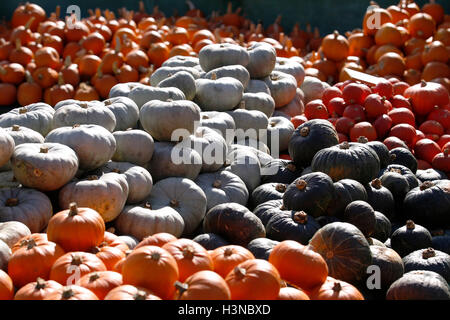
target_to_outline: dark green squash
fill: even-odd
[[[247,248],[254,255],[256,259],[261,259],[268,260],[271,252],[274,247],[278,244],[279,244],[279,241],[268,239],[270,238],[256,238],[248,243]]]
[[[368,197],[367,201],[374,209],[374,210],[378,211],[382,213],[388,217],[392,217],[394,213],[395,209],[395,201],[391,191],[387,188],[383,186],[381,181],[378,177],[366,185],[366,190]]]
[[[250,205],[252,209],[263,203],[271,200],[275,200],[282,199],[285,192],[287,188],[287,185],[282,183],[267,183],[261,185],[255,189],[252,193],[250,200]]]
[[[414,251],[403,258],[404,268],[405,266],[405,272],[416,270],[424,270],[433,271],[439,274],[448,282],[450,282],[450,255],[444,252],[431,248],[427,248]]]
[[[388,171],[382,174],[380,178],[379,178],[383,187],[387,188],[391,193],[393,197],[394,201],[395,207],[394,213],[401,212],[402,204],[403,206],[403,201],[405,197],[409,190],[409,185],[407,179],[399,172],[392,168],[392,171]],[[393,215],[391,212],[390,216],[392,217]]]
[[[390,160],[390,164],[397,164],[402,165],[408,168],[413,172],[411,173],[416,173],[418,166],[417,160],[414,156],[411,151],[402,147],[396,147],[398,148],[394,148],[389,151]]]
[[[372,235],[372,237],[380,241],[385,242],[389,237],[391,233],[391,223],[389,219],[382,213],[378,211],[375,211],[375,216],[376,222],[374,231]]]
[[[381,292],[383,297],[391,285],[391,284],[403,276],[404,272],[404,267],[402,259],[394,250],[386,247],[376,246],[371,246],[370,248],[372,255],[372,265],[380,267],[380,289],[374,289],[377,291]]]
[[[282,199],[278,200],[271,200],[261,204],[256,207],[253,211],[254,214],[260,219],[264,226],[266,226],[269,220],[270,220],[273,215],[281,213],[284,210],[283,201]]]
[[[245,246],[252,240],[256,238],[265,236],[265,229],[260,219],[245,207],[236,203],[223,203],[215,206],[208,211],[203,221],[203,229],[205,233],[215,233],[222,237],[233,244]]]
[[[343,221],[350,223],[354,225],[367,237],[371,236],[374,232],[376,223],[375,212],[373,208],[366,202],[360,200],[356,201],[352,201],[345,209],[343,217]]]
[[[319,172],[314,172],[300,177],[290,184],[283,196],[283,201],[284,207],[288,210],[303,211],[308,212],[311,216],[316,217],[326,214],[327,207],[334,196],[335,191],[333,182],[330,177],[323,173]]]
[[[432,247],[437,250],[450,254],[450,230],[442,230],[432,233]]]
[[[214,233],[204,233],[196,236],[193,240],[201,245],[207,250],[213,250],[219,247],[225,246],[230,244],[229,242],[224,239],[220,236]]]
[[[337,133],[333,126],[329,121],[321,119],[314,119],[306,122],[297,127],[292,136],[289,142],[288,149],[289,154],[292,160],[299,166],[306,167],[310,165],[313,158],[318,151],[322,149],[337,145],[339,141]]]
[[[409,188],[410,189],[412,189],[418,186],[420,182],[419,181],[413,172],[407,167],[403,165],[399,164],[390,164],[384,169],[380,171],[380,176],[386,172],[396,172],[400,174],[405,177],[408,182]]]
[[[323,149],[314,156],[311,166],[313,171],[319,171],[325,173],[331,177],[334,181],[338,181],[342,179],[352,179],[364,184],[365,184],[375,178],[380,170],[380,160],[375,152],[364,144],[355,142],[344,142],[338,145]]]
[[[450,228],[450,180],[437,180],[435,181],[428,181],[423,183],[418,187],[413,189],[405,195],[403,205],[403,212],[405,216],[431,229],[440,228]]]
[[[411,271],[406,273],[392,284],[386,294],[386,300],[450,300],[450,287],[443,277],[436,272],[423,270],[418,270],[416,271]]]
[[[304,245],[307,245],[309,241],[318,229],[320,229],[320,225],[316,222],[314,218],[303,211],[283,211],[282,213],[272,216],[272,217],[267,224],[266,229],[266,236],[271,239],[279,241],[290,240],[294,240]]]
[[[262,183],[280,183],[289,184],[301,175],[303,168],[295,165],[293,161],[290,161],[282,159],[274,159],[263,165],[261,169],[261,179]]]
[[[380,168],[384,168],[391,163],[390,162],[389,149],[387,148],[385,144],[379,141],[366,141],[368,142],[358,140],[358,142],[363,143],[374,151],[375,151],[379,158],[380,162]]]
[[[350,194],[353,201],[359,200],[363,201],[367,201],[368,197],[367,192],[364,186],[364,185],[357,181],[352,179],[342,179],[337,182],[344,186],[345,189],[348,190],[349,194]]]
[[[340,222],[342,221],[338,218],[334,216],[321,216],[314,219],[319,223],[320,227],[322,227],[330,223],[336,222]]]
[[[368,242],[370,246],[377,246],[386,247],[386,245],[382,242],[376,239],[377,238],[367,237],[366,239]]]
[[[448,179],[445,173],[439,170],[432,168],[428,168],[430,169],[426,169],[422,170],[420,169],[416,171],[416,177],[422,182],[440,180]]]
[[[432,237],[430,233],[427,229],[411,220],[408,220],[405,225],[399,228],[392,233],[391,238],[391,247],[402,257],[403,257],[414,251],[430,247],[432,244]]]
[[[334,187],[335,191],[333,199],[329,202],[327,210],[327,215],[330,216],[342,217],[343,214],[347,205],[353,201],[352,197],[349,191],[343,184],[338,181],[334,183]]]
[[[359,282],[365,278],[367,268],[372,262],[372,257],[369,244],[363,234],[358,228],[351,224],[343,222],[335,222],[326,225],[317,231],[310,241],[309,247],[320,254],[324,258],[327,263],[329,271],[329,276],[341,280],[354,284]]]

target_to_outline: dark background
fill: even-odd
[[[233,9],[241,7],[244,14],[255,22],[261,20],[266,27],[273,22],[278,14],[282,14],[282,25],[288,32],[297,21],[304,30],[306,22],[318,27],[322,35],[329,33],[336,29],[342,33],[361,26],[364,13],[369,4],[369,0],[233,0]],[[61,6],[61,16],[66,15],[66,10],[69,5],[78,5],[81,9],[82,16],[87,16],[87,9],[97,8],[115,10],[121,7],[125,7],[129,10],[137,10],[139,1],[135,0],[128,1],[106,0],[34,0],[29,2],[40,4],[48,13],[53,12],[57,4]],[[143,0],[148,13],[152,11],[154,6],[158,5],[161,10],[168,15],[172,15],[176,9],[181,16],[188,8],[184,0]],[[192,0],[195,6],[208,15],[214,10],[225,13],[228,0]],[[15,8],[26,1],[12,0],[1,0],[0,5],[0,16],[9,20]],[[397,4],[399,0],[379,0],[375,2],[385,9],[390,5]],[[437,0],[437,2],[444,6],[446,13],[450,13],[450,0]],[[420,6],[429,1],[419,0],[415,2]]]

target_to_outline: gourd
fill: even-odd
[[[286,208],[284,208],[282,199],[276,199],[274,200],[270,200],[260,204],[254,208],[253,212],[261,221],[265,227],[271,218],[274,216],[287,211]]]
[[[140,86],[144,86],[144,85],[138,82],[130,82],[126,83],[119,83],[113,86],[110,90],[109,94],[109,98],[120,97],[128,97],[129,94],[134,87]]]
[[[265,93],[269,95],[271,94],[270,90],[267,84],[262,80],[257,79],[253,79],[251,78],[246,89],[245,88],[245,93]]]
[[[297,85],[297,86],[301,86],[305,77],[305,71],[303,67],[300,63],[296,62],[291,59],[283,57],[277,57],[276,62],[274,69],[276,71],[278,71],[286,73],[292,75],[296,79]]]
[[[202,245],[205,249],[209,250],[213,250],[224,246],[229,245],[229,242],[224,239],[220,236],[214,233],[203,233],[198,235],[192,240]]]
[[[180,55],[176,55],[171,57],[165,61],[163,62],[162,67],[178,67],[176,66],[193,67],[199,65],[199,61],[198,57],[184,56]]]
[[[251,199],[250,203],[252,208],[256,207],[261,204],[271,200],[275,200],[282,199],[283,195],[286,190],[287,186],[286,184],[278,183],[268,183],[266,184],[262,184],[258,187],[252,192]]]
[[[71,127],[61,127],[53,130],[46,136],[45,141],[47,143],[59,143],[67,146],[74,150],[78,157],[79,161],[79,169],[84,170],[92,170],[101,166],[110,160],[116,149],[116,142],[113,135],[108,130],[98,125],[93,125],[86,124],[82,125],[75,125]]]
[[[375,211],[375,216],[376,222],[374,231],[372,235],[372,237],[380,241],[384,242],[390,237],[391,233],[392,226],[390,220],[382,213],[378,211]]]
[[[288,150],[289,142],[293,133],[295,129],[291,121],[283,117],[272,117],[268,119],[267,136],[267,144],[270,150],[274,151],[278,149],[278,152],[282,152]]]
[[[122,285],[122,277],[119,273],[112,271],[101,271],[87,274],[82,277],[77,281],[77,285],[85,288],[91,291],[102,301],[108,293],[112,290]]]
[[[261,168],[260,161],[257,155],[253,152],[251,147],[240,146],[228,153],[226,162],[230,164],[224,169],[235,174],[244,181],[248,191],[250,194],[260,184],[261,178]]]
[[[10,127],[14,125],[17,125],[29,128],[40,133],[44,137],[52,128],[52,121],[55,111],[51,106],[45,103],[39,102],[40,103],[35,103],[19,108],[15,108],[8,112],[0,115],[0,127]]]
[[[398,148],[394,148],[389,151],[390,160],[390,164],[397,164],[402,165],[413,171],[411,172],[415,174],[417,170],[417,161],[413,154],[408,150],[404,148],[400,147],[396,147]]]
[[[405,271],[403,262],[400,256],[392,249],[386,247],[376,246],[369,246],[372,254],[372,265],[378,266],[381,272],[380,273],[381,278],[380,280],[381,290],[384,294],[388,290],[392,283],[402,277]]]
[[[201,222],[206,213],[207,200],[205,194],[201,188],[195,184],[192,180],[184,178],[171,177],[159,181],[155,184],[148,200],[148,201],[155,210],[169,206],[176,210],[182,217],[184,221],[184,234],[189,234],[193,232]]]
[[[178,281],[174,283],[177,290],[175,296],[175,300],[231,300],[231,295],[230,290],[224,279],[215,272],[208,270],[202,270],[193,274],[182,283]]]
[[[247,138],[265,141],[266,134],[266,130],[268,125],[268,119],[266,115],[260,111],[256,110],[249,110],[238,108],[238,109],[231,111],[226,112],[233,118],[235,125],[235,136],[238,141]]]
[[[383,186],[381,180],[375,177],[370,183],[366,185],[366,189],[368,197],[367,202],[372,206],[374,210],[378,211],[384,214],[388,217],[392,217],[394,213],[395,207],[395,203],[394,198],[390,190]]]
[[[159,83],[172,76],[180,72],[186,72],[190,74],[194,79],[196,79],[200,78],[201,73],[196,67],[182,66],[162,66],[152,73],[150,77],[150,82],[151,86],[156,87],[158,87]]]
[[[142,130],[134,129],[128,129],[124,131],[118,131],[112,132],[116,142],[116,149],[111,159],[111,160],[119,162],[129,162],[137,165],[144,166],[151,160],[154,150],[154,140],[150,134]]]
[[[11,165],[16,179],[24,186],[37,189],[43,191],[52,191],[60,188],[70,181],[75,175],[78,169],[79,163],[77,155],[70,147],[57,143],[25,143],[16,147],[11,160]]]
[[[248,243],[247,248],[250,252],[252,252],[255,257],[255,258],[260,259],[269,260],[270,254],[273,249],[276,245],[280,243],[281,242],[273,240],[266,238],[257,238],[255,239],[254,239]]]
[[[373,233],[375,229],[376,222],[375,213],[374,209],[366,202],[359,200],[353,201],[345,207],[345,210],[343,217],[343,221],[350,223],[356,226],[366,237],[370,237]]]
[[[136,287],[131,285],[122,285],[113,289],[105,296],[104,300],[160,300],[162,299],[155,295],[150,290],[140,287]]]

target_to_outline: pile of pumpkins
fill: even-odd
[[[200,49],[198,57],[176,56],[167,59],[150,77],[151,87],[136,81],[114,85],[104,101],[61,100],[54,107],[41,102],[14,109],[0,116],[1,167],[0,214],[2,239],[1,266],[1,297],[23,299],[324,299],[450,299],[450,219],[450,182],[443,172],[434,169],[417,170],[417,160],[407,148],[388,149],[384,143],[361,137],[356,142],[340,141],[336,127],[329,120],[312,118],[295,127],[292,119],[306,111],[304,103],[324,98],[324,92],[333,87],[315,77],[307,76],[298,57],[278,57],[273,46],[263,42],[256,42],[246,48],[230,43],[210,44]],[[278,158],[278,154],[287,154],[290,160]],[[374,266],[374,279],[367,271]]]
[[[276,50],[278,55],[286,57],[304,55],[311,48],[318,48],[321,40],[318,30],[303,31],[296,25],[289,36],[284,34],[279,19],[273,24],[264,29],[261,24],[257,25],[242,16],[239,9],[233,12],[230,1],[228,11],[221,15],[214,13],[207,18],[188,1],[190,8],[182,17],[167,17],[155,7],[153,13],[147,13],[141,0],[141,9],[137,12],[122,10],[119,16],[108,10],[89,10],[90,15],[78,21],[73,17],[60,18],[60,6],[48,16],[41,6],[29,2],[19,6],[14,12],[9,26],[0,26],[0,106],[10,106],[17,103],[22,106],[42,101],[52,106],[62,100],[71,99],[86,101],[106,99],[112,86],[118,83],[135,82],[149,83],[150,76],[154,70],[160,67],[165,60],[176,55],[196,56],[201,48],[211,43],[231,43],[246,46],[256,41],[261,41],[271,44]]]

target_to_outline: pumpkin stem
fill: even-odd
[[[188,290],[189,287],[188,284],[180,282],[181,281],[176,281],[174,284],[175,287],[178,292],[178,298],[180,298],[184,292]]]
[[[335,39],[337,39],[339,35],[339,32],[336,30],[334,30],[333,34]]]
[[[349,143],[346,141],[345,141],[341,143],[340,148],[341,149],[349,149],[350,147]]]
[[[47,146],[41,146],[40,149],[40,153],[48,153],[49,150]]]
[[[222,181],[220,180],[216,180],[214,181],[212,186],[215,188],[220,188],[222,184]]]
[[[295,164],[291,163],[289,163],[286,167],[289,171],[294,172],[296,171],[296,167]]]
[[[281,193],[284,193],[286,190],[286,185],[280,183],[275,186],[275,190]]]
[[[360,143],[367,143],[370,141],[366,138],[368,137],[363,136],[359,136],[357,142]]]
[[[227,247],[224,251],[224,256],[228,257],[232,255],[234,252],[233,248],[229,247]]]
[[[425,87],[427,84],[425,80],[421,80],[421,87]]]
[[[303,211],[298,211],[300,212],[295,212],[293,218],[294,221],[299,224],[306,224],[308,220],[308,218],[307,214]]]
[[[422,251],[422,258],[425,259],[431,258],[436,256],[436,253],[434,249],[430,247],[431,248],[428,248]]]
[[[303,127],[302,129],[301,127],[300,134],[303,137],[305,137],[309,135],[310,131],[309,127]]]
[[[214,72],[212,72],[211,76],[211,80],[217,80],[217,74]]]
[[[156,252],[152,252],[154,253],[151,253],[151,259],[156,261],[160,260],[161,256],[160,253]]]
[[[376,189],[380,189],[382,187],[382,183],[380,179],[378,178],[374,179],[373,179],[371,183],[371,186],[375,188]]]
[[[28,112],[26,111],[28,111],[26,107],[23,107],[19,109],[19,114],[24,114]]]
[[[90,175],[85,178],[90,181],[97,180],[98,180],[98,176],[96,175]]]
[[[341,286],[340,282],[335,282],[332,289],[333,289],[334,292],[340,292],[342,290],[342,286]]]
[[[77,202],[73,202],[69,204],[69,214],[67,214],[71,217],[72,217],[78,214]]]
[[[38,277],[36,281],[35,290],[40,290],[45,288],[46,287],[46,283],[45,280],[39,277]]]
[[[237,265],[234,269],[234,273],[235,275],[238,279],[242,279],[246,275],[246,271],[245,269],[238,266]]]
[[[420,186],[420,190],[423,191],[433,186],[434,185],[433,182],[429,181],[427,181],[423,183]]]
[[[19,201],[17,198],[10,198],[5,201],[5,206],[9,207],[13,207],[18,205]]]
[[[78,255],[72,255],[72,258],[71,265],[75,265],[78,266],[82,264],[83,263],[82,261],[82,257]]]
[[[100,248],[97,246],[95,246],[91,248],[90,252],[93,254],[98,254],[96,253],[100,252]]]
[[[69,299],[74,296],[74,293],[72,289],[70,289],[72,288],[68,286],[63,288],[62,295],[61,294],[62,299]]]
[[[415,228],[415,224],[412,220],[408,220],[406,223],[406,226],[407,230],[414,230]]]
[[[101,277],[100,276],[96,271],[95,273],[91,274],[89,278],[89,282],[93,282]]]
[[[146,300],[146,293],[144,291],[140,290],[139,291],[138,290],[134,296],[133,295],[134,300]]]
[[[174,208],[179,206],[179,203],[176,199],[172,199],[169,204],[172,208]]]
[[[27,22],[24,27],[25,27],[26,30],[28,30],[33,22],[34,22],[35,18],[33,15]]]
[[[23,242],[21,244],[22,247],[26,246],[28,251],[29,250],[30,250],[37,246],[37,245],[34,239],[30,238],[32,239],[23,240]]]
[[[301,179],[296,182],[296,186],[298,190],[304,190],[306,188],[307,184],[307,182],[305,180]]]
[[[150,203],[148,202],[147,201],[144,205],[144,208],[149,209],[153,208],[152,207]]]
[[[19,131],[20,130],[20,126],[15,124],[12,126],[12,131]]]
[[[183,255],[184,258],[188,259],[192,259],[194,256],[195,250],[193,246],[189,245],[185,247],[184,247],[182,251]]]

